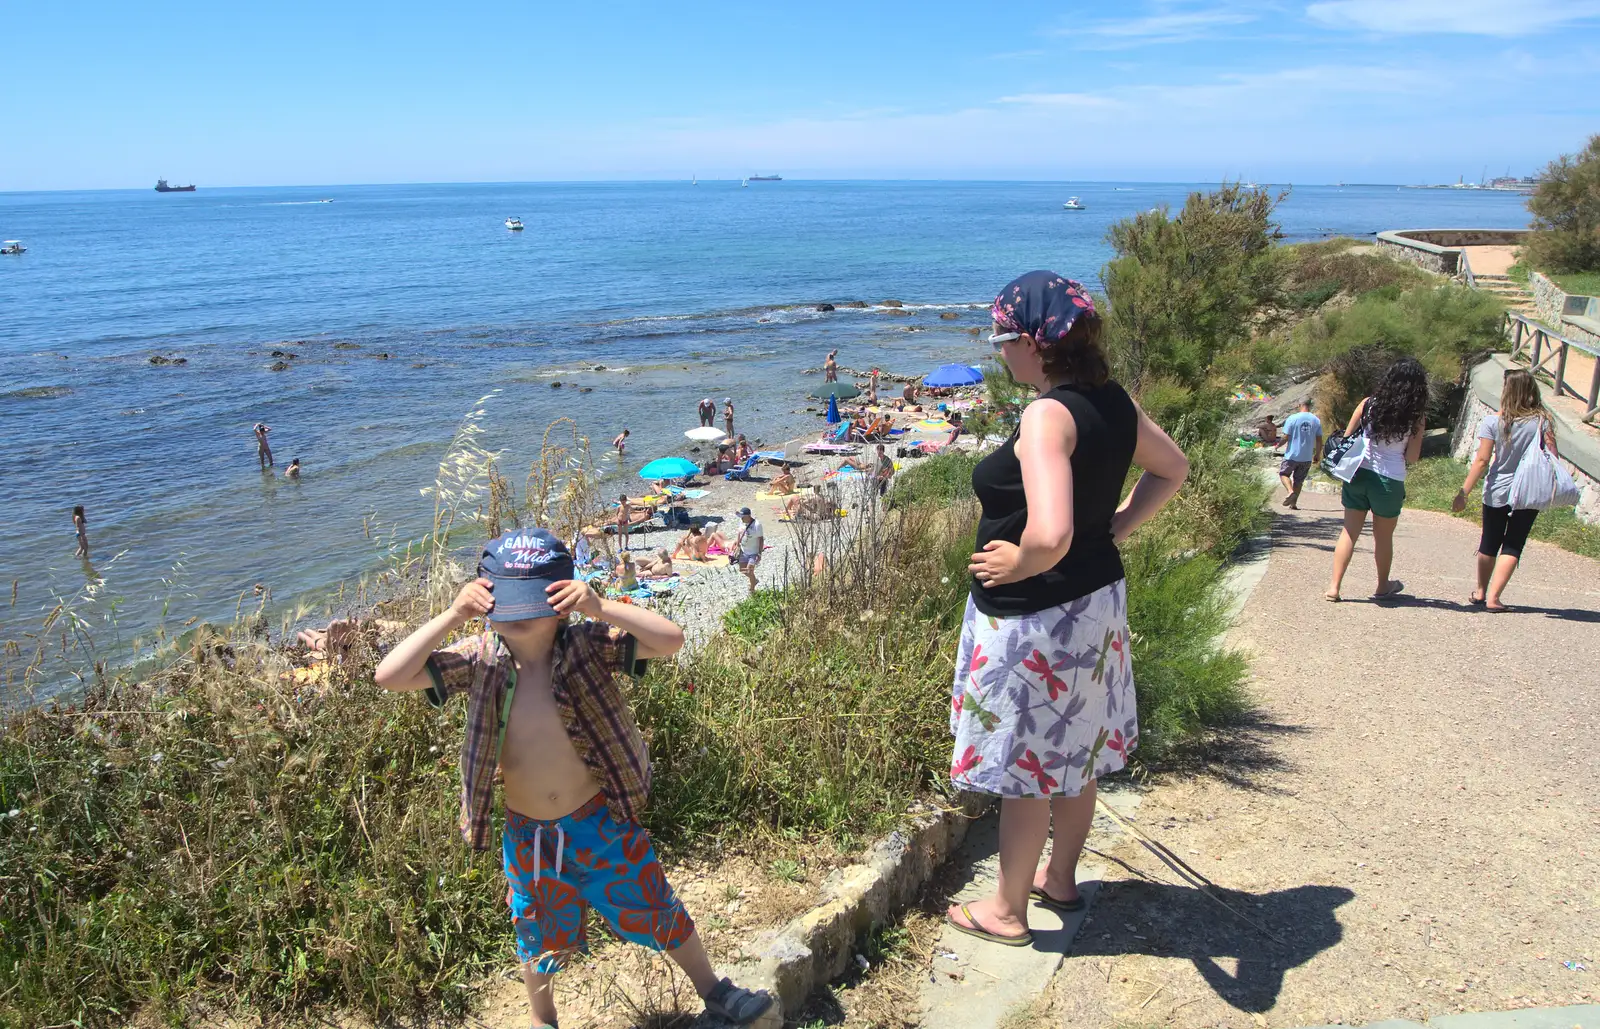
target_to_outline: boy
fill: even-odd
[[[462,832],[471,847],[488,849],[495,770],[502,774],[507,809],[503,851],[516,944],[536,1027],[557,1024],[551,978],[569,955],[586,950],[585,924],[588,907],[596,907],[620,937],[669,953],[689,977],[710,1012],[743,1025],[766,1012],[772,998],[717,979],[691,920],[667,882],[639,819],[648,791],[649,761],[641,735],[615,679],[646,658],[671,656],[684,645],[682,629],[649,609],[602,600],[587,583],[573,580],[573,562],[564,544],[544,530],[514,530],[489,543],[481,555],[478,580],[463,587],[450,609],[421,627],[386,656],[376,671],[377,684],[391,691],[425,691],[436,706],[457,691],[469,694],[468,727],[462,753]],[[438,650],[447,635],[483,615],[490,630]],[[595,620],[568,624],[573,611]]]

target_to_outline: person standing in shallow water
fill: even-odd
[[[74,556],[87,560],[90,558],[90,548],[87,533],[87,523],[84,505],[76,505],[73,509],[73,522],[77,537],[77,548]]]
[[[1189,472],[1186,456],[1109,375],[1108,361],[1098,342],[1102,323],[1083,285],[1046,270],[1027,273],[1006,286],[994,302],[992,345],[1016,380],[1038,391],[1011,438],[977,464],[971,479],[982,508],[970,567],[973,577],[955,667],[950,720],[955,742],[950,778],[956,788],[1001,796],[999,875],[995,893],[948,909],[947,922],[964,933],[998,944],[1029,946],[1029,899],[1061,912],[1076,911],[1085,905],[1076,885],[1076,866],[1093,816],[1097,777],[1123,768],[1138,736],[1124,572],[1117,546],[1175,495]],[[1127,498],[1118,504],[1128,469],[1135,462],[1145,471]],[[1045,868],[1038,861],[1054,822],[1054,849]]]
[[[734,436],[734,407],[731,397],[725,398],[723,411],[723,415],[725,423],[725,434],[730,437]]]
[[[252,427],[258,444],[258,459],[262,469],[273,467],[274,462],[267,437],[271,430],[270,426],[258,422]]]
[[[703,399],[698,406],[698,413],[701,427],[714,427],[716,406],[713,400],[708,397]]]
[[[837,382],[838,367],[836,359],[838,350],[834,349],[828,353],[825,359],[823,367],[825,379],[825,383]]]

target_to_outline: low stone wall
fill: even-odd
[[[1522,229],[1417,229],[1413,230],[1399,230],[1393,234],[1403,238],[1444,248],[1455,248],[1467,246],[1486,246],[1490,245],[1509,246],[1521,245],[1530,230]]]
[[[1377,238],[1376,245],[1379,251],[1392,259],[1419,266],[1428,271],[1447,276],[1455,276],[1459,267],[1460,251],[1408,238],[1398,232],[1379,232]]]
[[[1471,373],[1471,386],[1466,390],[1452,440],[1452,454],[1457,460],[1470,461],[1477,447],[1476,433],[1479,423],[1486,414],[1498,415],[1499,394],[1504,372],[1514,366],[1505,354],[1495,354],[1476,366]],[[1556,422],[1556,436],[1562,462],[1573,475],[1580,489],[1580,500],[1575,513],[1579,520],[1600,526],[1600,446],[1583,426],[1572,426],[1558,412]]]
[[[1530,286],[1534,295],[1535,311],[1538,319],[1561,335],[1587,346],[1600,348],[1600,332],[1589,326],[1600,325],[1600,299],[1567,293],[1545,275],[1535,272],[1530,274]]]
[[[1567,295],[1556,284],[1541,273],[1533,272],[1530,276],[1529,282],[1534,298],[1536,317],[1547,326],[1556,327],[1560,324]]]

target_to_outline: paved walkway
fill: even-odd
[[[1322,600],[1339,521],[1337,496],[1307,494],[1298,513],[1278,511],[1267,570],[1244,607],[1235,640],[1253,651],[1253,693],[1261,707],[1259,724],[1223,744],[1218,760],[1195,775],[1172,775],[1146,794],[1137,813],[1139,825],[1225,889],[1218,895],[1266,930],[1265,934],[1184,885],[1144,850],[1125,840],[1104,846],[1110,872],[1050,991],[1046,1025],[1285,1026],[1429,1019],[1454,1013],[1594,1003],[1600,991],[1600,564],[1542,544],[1530,544],[1521,571],[1504,596],[1515,612],[1493,616],[1462,606],[1471,587],[1477,527],[1433,513],[1406,511],[1397,530],[1395,575],[1407,583],[1407,600],[1381,605],[1359,598],[1334,605]],[[1347,597],[1361,598],[1375,586],[1370,548],[1364,540],[1344,586]]]

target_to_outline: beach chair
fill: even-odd
[[[848,440],[853,424],[852,420],[847,419],[840,422],[836,428],[825,432],[820,442],[826,443],[841,444]]]
[[[725,474],[725,481],[749,481],[750,471],[760,458],[760,454],[751,454],[739,467],[731,469]]]

